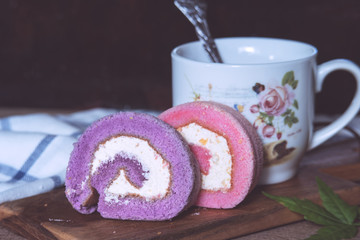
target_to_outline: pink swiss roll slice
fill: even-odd
[[[187,141],[198,161],[200,166],[202,181],[202,187],[196,205],[203,207],[214,208],[233,208],[241,202],[256,185],[259,177],[263,162],[263,150],[262,143],[258,135],[251,125],[240,113],[229,107],[219,103],[199,101],[184,104],[176,106],[162,113],[159,118],[176,128]]]
[[[174,128],[157,118],[148,114],[128,112],[123,112],[105,117],[93,123],[83,134],[74,146],[67,169],[65,184],[66,188],[65,193],[73,208],[81,213],[88,214],[97,210],[104,218],[142,220],[164,220],[171,219],[190,206],[196,201],[200,187],[200,173],[198,165],[185,140]]]

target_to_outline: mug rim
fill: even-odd
[[[287,60],[282,60],[270,62],[248,63],[241,63],[237,64],[231,63],[217,63],[211,62],[199,61],[183,56],[178,53],[179,50],[190,45],[199,44],[200,40],[184,43],[174,48],[171,52],[171,58],[177,60],[187,62],[194,64],[199,64],[204,65],[202,64],[210,65],[214,67],[221,66],[235,67],[250,66],[272,65],[290,63],[298,62],[307,60],[317,56],[318,51],[316,47],[310,44],[303,42],[295,40],[279,38],[261,37],[226,37],[222,38],[214,38],[215,42],[230,40],[260,40],[266,42],[272,41],[277,42],[290,43],[307,47],[313,51],[306,56]]]

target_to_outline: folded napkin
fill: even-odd
[[[106,115],[116,112],[114,109],[93,109],[66,115],[33,114],[21,116],[13,116],[0,119],[0,203],[35,195],[49,191],[56,187],[64,184],[65,174],[69,156],[73,148],[73,144],[86,127],[94,121]]]

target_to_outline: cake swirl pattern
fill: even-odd
[[[129,195],[131,195],[145,198],[148,201],[158,199],[165,197],[169,190],[171,179],[170,166],[168,162],[162,158],[162,156],[145,140],[139,138],[127,136],[118,136],[110,139],[103,143],[99,144],[98,148],[94,154],[94,158],[92,162],[91,174],[94,175],[100,167],[110,161],[117,161],[121,162],[118,166],[119,171],[117,176],[105,190],[106,200],[111,199],[118,202],[118,196],[123,198]]]
[[[263,152],[261,140],[252,126],[240,113],[229,107],[219,103],[202,101],[190,102],[176,106],[162,113],[159,118],[170,124],[179,131],[189,144],[200,166],[202,182],[202,187],[196,205],[203,207],[214,208],[232,208],[239,204],[247,196],[257,183],[263,163]]]
[[[143,220],[160,220],[171,219],[194,203],[200,188],[200,179],[199,168],[188,146],[178,132],[166,123],[150,115],[140,113],[122,112],[104,118],[92,124],[84,133],[75,145],[69,162],[65,184],[66,188],[66,195],[72,205],[78,212],[88,214],[97,210],[104,218]]]
[[[217,133],[203,127],[196,123],[191,123],[183,127],[177,129],[190,145],[191,149],[199,161],[202,177],[202,190],[219,191],[225,192],[231,188],[231,180],[232,160],[230,150],[226,139]]]

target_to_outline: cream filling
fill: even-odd
[[[119,197],[123,198],[130,195],[137,195],[143,197],[148,201],[165,197],[170,186],[171,180],[171,176],[169,163],[161,157],[162,156],[149,145],[148,141],[139,138],[127,136],[119,136],[110,139],[102,144],[100,144],[97,150],[94,154],[91,170],[91,174],[95,174],[101,165],[113,160],[117,154],[126,157],[138,160],[142,166],[144,173],[145,180],[142,187],[137,188],[129,182],[125,175],[125,172],[122,168],[117,178],[113,180],[110,186],[105,189],[105,201],[119,201]]]
[[[221,191],[225,192],[231,188],[231,181],[232,159],[228,145],[227,141],[224,137],[201,126],[195,123],[192,123],[177,129],[180,133],[186,140],[190,144],[198,145],[207,149],[210,151],[211,157],[209,160],[210,165],[208,175],[201,174],[202,176],[202,189],[216,191]]]

